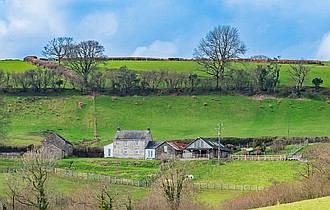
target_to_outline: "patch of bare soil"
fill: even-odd
[[[256,95],[252,97],[254,99],[259,101],[267,99],[278,99],[274,96],[268,95]]]

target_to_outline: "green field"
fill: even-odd
[[[288,210],[286,209],[295,210],[324,210],[329,209],[330,205],[330,197],[328,196],[329,197],[325,197],[314,199],[301,201],[292,203],[276,205],[276,206],[265,207],[263,208],[258,208],[261,210]]]
[[[284,161],[235,161],[233,162],[229,162],[219,166],[217,165],[206,165],[204,164],[189,171],[195,178],[195,182],[200,182],[221,184],[242,185],[250,185],[267,186],[271,186],[273,181],[282,182],[293,181],[296,176],[295,168],[298,167],[296,162]]]
[[[206,76],[206,74],[198,70],[198,67],[195,62],[191,61],[119,61],[107,61],[104,68],[112,69],[119,68],[123,66],[127,66],[130,69],[138,71],[161,70],[161,69],[174,70],[180,72],[184,72],[188,73],[192,72],[197,74],[201,76]],[[316,77],[320,77],[324,80],[322,87],[330,87],[330,65],[319,66],[321,65],[309,65],[312,69],[306,81],[305,85],[309,86],[313,86],[312,79]],[[280,81],[280,86],[294,85],[289,81],[288,76],[288,70],[291,66],[287,64],[281,64]],[[232,66],[233,68],[246,69],[251,69],[262,63],[234,63]],[[263,63],[262,65],[267,65]]]
[[[8,71],[13,72],[22,72],[30,69],[34,69],[38,68],[36,66],[29,63],[25,62],[21,60],[0,60],[0,70]]]
[[[95,97],[97,126],[97,132],[100,138],[100,145],[105,145],[111,142],[118,126],[124,130],[142,130],[150,127],[154,140],[194,139],[199,136],[206,137],[216,137],[215,127],[219,122],[224,124],[223,136],[240,137],[273,136],[286,136],[289,124],[290,136],[329,136],[330,116],[330,105],[324,101],[312,100],[278,99],[258,99],[239,96],[228,96],[210,95],[208,96],[175,96],[121,97],[99,96]],[[38,142],[43,139],[42,132],[47,131],[55,131],[70,141],[75,142],[84,139],[93,139],[94,123],[94,112],[93,97],[87,96],[48,97],[42,96],[4,96],[9,109],[11,125],[7,128],[8,137],[5,143],[11,145],[29,144]],[[85,108],[78,108],[78,102],[86,103]]]
[[[229,162],[222,165],[216,165],[208,160],[206,161],[200,161],[180,162],[180,164],[188,164],[191,169],[186,172],[195,176],[194,182],[198,183],[203,182],[228,184],[247,185],[270,186],[274,180],[281,182],[288,181],[293,181],[295,174],[294,170],[296,166],[294,162],[270,161],[239,161]],[[155,161],[124,159],[85,158],[68,158],[59,160],[57,167],[66,169],[72,160],[71,170],[80,172],[89,173],[103,174],[114,177],[135,180],[143,180],[158,172],[160,167],[160,161]],[[55,175],[55,177],[51,182],[57,191],[64,195],[73,196],[79,191],[83,190],[86,186],[95,189],[99,186],[97,182],[74,177],[69,177],[61,175]],[[202,189],[197,191],[197,199],[206,204],[215,207],[219,207],[222,201],[241,195],[245,191],[231,191],[207,189]],[[111,189],[124,193],[129,191],[134,198],[141,199],[150,188],[141,188],[118,185],[112,185]],[[0,164],[2,168],[11,167],[17,167],[20,159],[0,159]],[[0,190],[4,191],[4,174],[0,173]]]

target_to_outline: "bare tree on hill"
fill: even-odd
[[[307,78],[312,68],[311,66],[308,66],[302,62],[298,64],[290,64],[290,68],[288,69],[289,77],[290,80],[295,83],[295,89],[297,90],[298,96],[300,96],[301,90],[305,81]]]
[[[101,62],[104,57],[103,53],[105,49],[104,48],[103,46],[99,44],[99,42],[92,40],[88,40],[90,41],[83,41],[77,44],[72,45],[68,50],[66,59],[65,61],[67,66],[81,77],[84,88],[88,86],[88,79],[91,74],[96,70],[100,62]]]
[[[244,55],[247,49],[245,45],[239,38],[239,33],[237,29],[227,25],[223,26],[217,26],[212,30],[208,32],[205,38],[201,39],[198,46],[194,51],[194,58],[199,66],[200,66],[200,70],[212,76],[216,79],[216,87],[219,91],[219,83],[223,78],[225,69],[230,65],[230,59],[236,58],[240,55]]]
[[[68,47],[72,45],[73,39],[72,37],[58,37],[49,41],[49,43],[45,46],[44,47],[42,51],[42,54],[48,58],[57,59],[59,66],[60,64],[62,59],[66,56],[68,48]]]

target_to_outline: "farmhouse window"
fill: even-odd
[[[135,146],[139,146],[139,141],[135,141]]]
[[[134,152],[137,156],[139,154],[139,150],[135,150]]]
[[[124,146],[128,147],[126,146],[128,146],[128,141],[124,141]]]
[[[153,158],[153,151],[152,150],[148,150],[148,158]]]
[[[167,153],[168,149],[167,146],[164,146],[164,153]]]
[[[123,150],[123,154],[126,155],[128,154],[128,150]]]

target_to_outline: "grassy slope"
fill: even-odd
[[[287,125],[289,120],[290,136],[326,136],[330,135],[329,125],[330,105],[323,101],[300,100],[290,99],[271,99],[259,100],[238,96],[222,96],[212,95],[210,96],[197,96],[196,100],[189,96],[161,96],[139,97],[118,97],[114,99],[108,96],[96,96],[97,128],[101,140],[100,145],[108,144],[112,140],[118,126],[125,130],[144,129],[150,127],[155,140],[168,140],[202,137],[216,137],[214,127],[220,122],[224,124],[223,136],[247,137],[252,136],[287,136]],[[11,125],[8,129],[8,135],[11,141],[6,144],[25,144],[39,142],[43,137],[37,134],[47,130],[53,130],[69,140],[74,142],[83,139],[93,139],[93,114],[92,97],[87,96],[47,97],[24,97],[4,96],[11,111]],[[86,104],[85,109],[78,108],[78,101]],[[207,102],[207,106],[202,105]]]
[[[207,161],[193,161],[189,164],[193,169],[186,173],[194,174],[195,182],[206,182],[220,184],[254,185],[263,186],[269,186],[272,184],[272,180],[280,182],[290,181],[294,180],[295,174],[296,162],[286,162],[280,161],[276,162],[270,161],[236,161],[227,163],[223,165],[206,164]],[[111,159],[95,158],[91,159],[79,158],[67,158],[59,161],[58,167],[65,169],[72,160],[72,170],[83,172],[103,174],[108,175],[113,177],[124,178],[135,180],[142,180],[153,174],[156,174],[159,170],[160,165],[159,161],[125,159]]]
[[[260,208],[260,210],[288,210],[286,209],[295,210],[322,210],[329,209],[330,205],[330,196],[321,198],[306,200],[292,203],[273,206],[268,207]]]
[[[67,159],[59,160],[58,167],[64,169],[69,166],[70,162],[73,162],[72,166],[72,170],[87,173],[96,173],[106,175],[113,177],[124,178],[134,180],[142,180],[146,178],[150,175],[155,174],[159,171],[159,167],[160,163],[159,161],[141,160],[127,159],[113,159],[95,158],[91,159],[81,158],[69,158]]]

